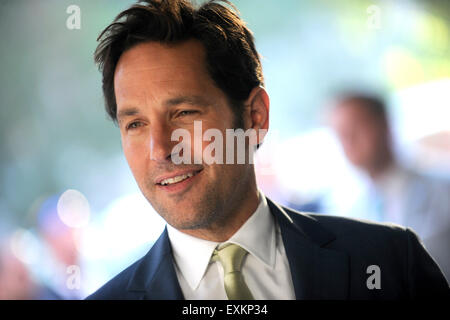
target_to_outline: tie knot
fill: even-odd
[[[219,260],[223,266],[224,272],[224,286],[228,299],[233,300],[237,299],[242,300],[253,300],[253,296],[245,282],[241,270],[244,257],[248,252],[237,244],[229,244],[222,248],[214,250],[211,260],[215,261]]]
[[[214,250],[212,260],[215,261],[219,260],[223,266],[225,274],[236,272],[240,272],[242,266],[243,260],[245,256],[248,252],[244,249],[238,245],[234,244],[230,244],[222,248]]]

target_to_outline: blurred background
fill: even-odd
[[[261,55],[267,90],[271,99],[270,130],[267,139],[257,153],[256,164],[259,186],[266,195],[283,204],[302,210],[404,224],[416,230],[449,279],[450,153],[450,1],[441,0],[366,1],[234,0],[235,4],[254,33],[257,47]],[[134,1],[80,0],[0,0],[0,7],[0,198],[0,299],[79,299],[87,296],[128,265],[147,252],[164,228],[164,222],[141,195],[122,153],[118,128],[107,118],[103,106],[100,74],[92,61],[97,37],[119,12],[128,7]],[[371,126],[373,117],[366,117],[367,125],[343,134],[339,128],[350,128],[359,118],[340,111],[358,108],[346,105],[343,92],[375,97],[386,104],[387,127]],[[385,165],[374,174],[371,166],[352,158],[351,143],[357,152],[364,149],[373,160],[383,153],[370,138],[359,142],[365,147],[358,147],[356,137],[376,137],[387,131],[390,143],[383,146],[392,155],[381,159]],[[80,10],[79,26],[72,15]],[[385,195],[383,199],[372,197],[376,192]]]

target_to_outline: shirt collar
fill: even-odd
[[[270,212],[265,196],[259,191],[259,205],[255,212],[226,243],[234,243],[246,249],[247,251],[269,267],[274,267],[275,261],[276,245],[275,228],[274,219]]]
[[[232,243],[240,245],[259,260],[268,266],[273,267],[275,263],[276,246],[275,227],[273,218],[271,214],[265,197],[261,191],[259,191],[259,204],[257,209],[241,227],[226,243]],[[180,271],[192,290],[196,289],[204,275],[209,264],[213,251],[220,243],[194,237],[184,233],[174,228],[168,224],[167,227],[169,239],[171,243],[174,259]]]
[[[213,252],[219,243],[217,242],[210,241],[191,236],[180,231],[167,224],[168,235],[172,248],[174,259],[183,276],[191,288],[195,290],[198,286],[206,270]]]

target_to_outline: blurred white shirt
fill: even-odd
[[[448,278],[450,278],[450,251],[449,247],[450,239],[450,183],[445,180],[441,180],[423,175],[398,165],[394,165],[374,181],[364,175],[350,175],[342,181],[342,186],[332,191],[323,211],[324,213],[340,215],[381,222],[389,222],[399,224],[413,229],[419,236],[430,253],[437,261]]]
[[[450,184],[445,181],[442,181],[425,176],[398,165],[393,165],[374,181],[362,175],[351,189],[345,188],[339,192],[338,197],[340,197],[343,205],[339,205],[339,199],[334,199],[335,205],[327,208],[326,213],[346,215],[357,218],[367,219],[382,222],[391,222],[409,227],[418,233],[421,238],[426,238],[442,231],[450,226]]]
[[[258,208],[252,215],[230,239],[223,243],[231,243],[238,244],[249,252],[243,263],[242,270],[245,281],[256,300],[265,299],[275,300],[280,299],[295,299],[295,295],[289,265],[280,231],[268,206],[265,196],[260,191],[259,196],[260,200]],[[167,224],[169,238],[172,246],[175,268],[182,292],[186,300],[217,299],[226,301],[227,297],[224,287],[224,271],[220,262],[209,262],[214,250],[220,243],[200,239],[181,232]]]

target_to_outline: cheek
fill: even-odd
[[[358,140],[358,142],[355,148],[355,152],[358,156],[361,161],[365,161],[365,162],[369,160],[373,157],[373,145],[371,140],[366,137],[361,136]]]
[[[147,157],[146,153],[147,149],[144,142],[136,139],[122,139],[122,146],[124,153],[126,159],[129,165],[129,166],[136,178],[140,176],[145,169],[145,160]]]
[[[355,140],[354,135],[353,137],[350,133],[340,134],[340,141],[343,147],[346,152],[351,152],[354,150],[357,143]]]
[[[191,164],[195,163],[196,159],[201,159],[204,166],[208,166],[215,165],[215,163],[211,164],[205,160],[205,157],[209,158],[211,156],[215,157],[217,152],[222,151],[223,156],[222,157],[223,162],[225,162],[225,156],[226,136],[225,129],[222,123],[215,122],[206,120],[202,120],[201,127],[201,131],[199,127],[195,131],[193,127],[188,129],[189,132],[190,142],[189,144],[185,144],[184,147],[190,149],[191,159]],[[203,134],[210,129],[218,129],[221,133],[218,135],[222,136],[216,140],[216,134],[218,134],[216,130],[212,136],[208,138]]]

